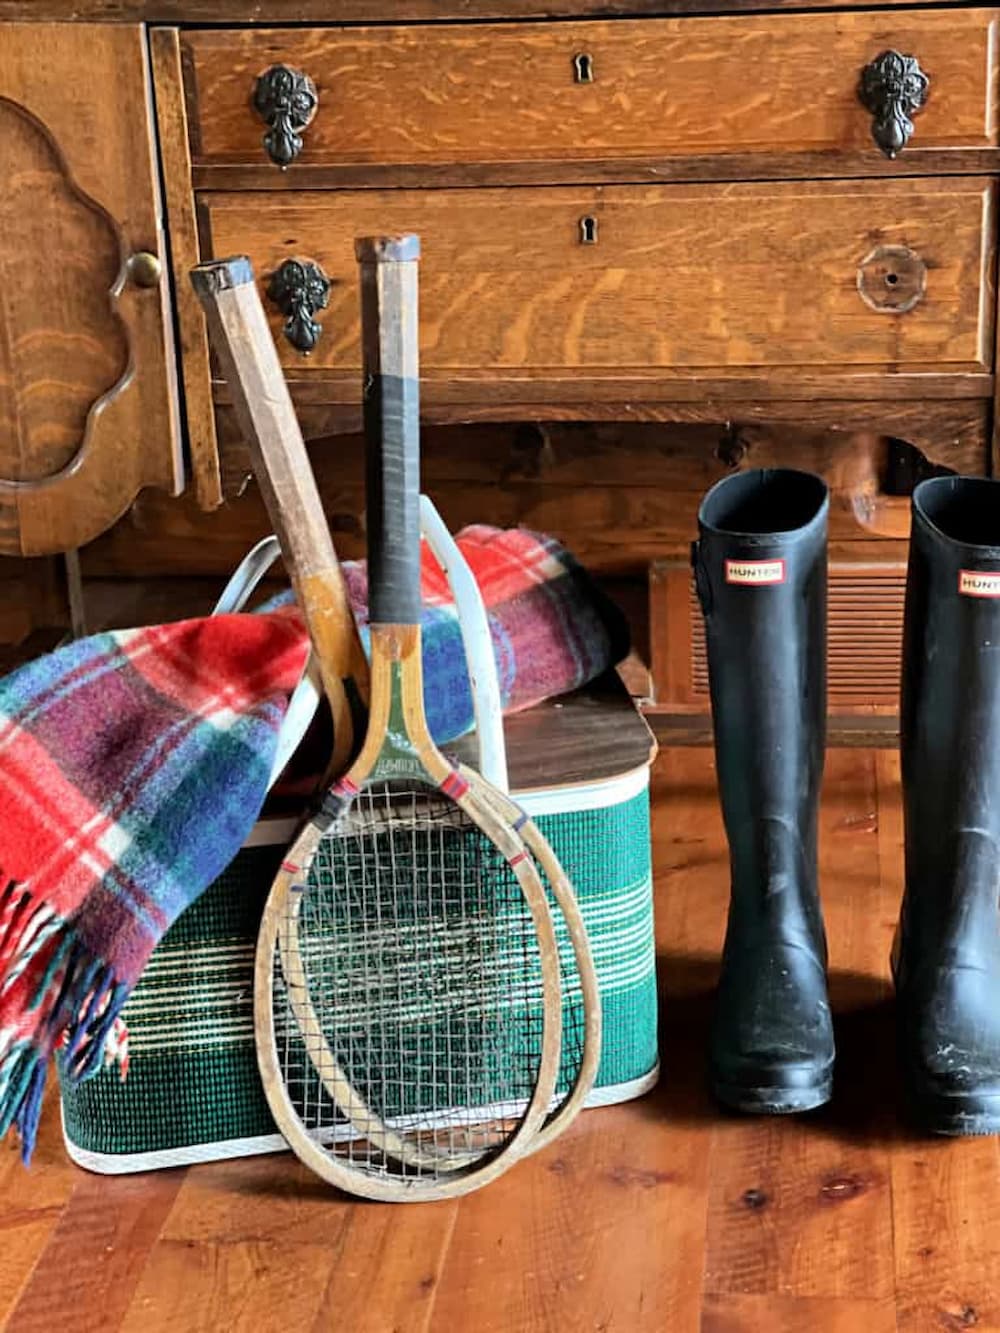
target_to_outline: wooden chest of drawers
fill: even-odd
[[[73,277],[104,235],[110,258],[87,298],[91,350],[64,379],[41,386],[38,365],[69,353],[78,312],[50,265],[30,279],[0,350],[0,499],[0,548],[40,553],[86,542],[115,520],[143,485],[180,486],[176,405],[181,401],[189,500],[146,498],[84,558],[89,571],[221,572],[264,524],[260,505],[243,493],[246,459],[185,273],[199,259],[243,251],[251,257],[344,552],[363,548],[356,439],[328,449],[321,442],[359,427],[358,326],[353,238],[364,231],[416,230],[422,237],[421,321],[423,400],[436,492],[452,524],[476,517],[552,528],[608,575],[639,576],[652,560],[652,676],[664,709],[705,709],[683,563],[699,491],[728,469],[775,461],[820,468],[832,483],[835,556],[849,594],[833,607],[838,708],[892,708],[890,657],[854,653],[851,622],[866,588],[892,639],[909,488],[930,470],[992,471],[995,445],[998,124],[997,9],[972,5],[803,8],[724,0],[700,17],[689,0],[632,3],[630,17],[612,17],[602,0],[343,1],[334,15],[324,0],[162,0],[0,0],[0,140],[12,144],[17,208],[7,205],[0,257],[5,276],[31,246],[56,251]],[[150,162],[131,173],[131,202],[101,180],[135,150],[140,122]],[[109,294],[125,337],[98,357]],[[163,450],[126,432],[138,420],[159,426]],[[47,161],[46,210],[25,207]],[[511,423],[507,453],[489,425]],[[106,73],[119,62],[124,105]],[[90,63],[93,89],[73,77]]]
[[[153,34],[162,46],[158,97],[181,101],[195,215],[174,237],[179,258],[246,251],[255,262],[288,374],[301,405],[327,405],[321,427],[356,425],[358,358],[352,239],[369,229],[418,230],[424,243],[421,329],[426,410],[430,418],[689,418],[699,404],[713,419],[742,419],[767,402],[781,404],[775,419],[794,417],[790,403],[810,401],[804,420],[837,423],[837,403],[868,403],[872,429],[891,434],[889,402],[965,403],[985,468],[994,376],[995,171],[997,150],[996,10],[958,7],[928,11],[899,6],[893,10],[585,21],[200,30]],[[181,303],[189,341],[197,342],[199,315]],[[171,40],[183,90],[167,87]],[[189,399],[204,396],[188,365]]]

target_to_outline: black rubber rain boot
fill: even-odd
[[[827,1102],[831,1093],[834,1044],[826,981],[826,944],[817,889],[817,811],[825,742],[827,488],[819,476],[790,470],[755,470],[722,480],[703,499],[693,563],[705,618],[719,791],[730,851],[731,899],[711,1043],[710,1066],[713,1091],[721,1103],[742,1111],[775,1114],[806,1111]]]
[[[1000,1133],[1000,674],[1000,481],[949,476],[920,483],[912,497],[912,527],[905,610],[901,713],[901,746],[905,832],[906,887],[893,955],[902,1075],[911,1110],[923,1128],[946,1135]]]

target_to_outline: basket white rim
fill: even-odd
[[[650,786],[650,765],[643,765],[628,772],[594,782],[567,785],[556,788],[512,792],[511,796],[532,816],[570,813],[609,808],[633,799]],[[244,843],[244,848],[264,846],[290,842],[301,825],[301,818],[277,815],[264,817],[256,822]]]
[[[133,1153],[112,1154],[90,1151],[75,1144],[70,1137],[66,1125],[64,1108],[60,1105],[62,1135],[67,1154],[74,1163],[83,1169],[102,1175],[121,1175],[153,1170],[183,1167],[264,1154],[291,1151],[281,1134],[231,1139],[179,1148]],[[659,1059],[644,1075],[615,1084],[594,1088],[584,1103],[584,1109],[613,1105],[638,1098],[648,1092],[657,1084],[660,1074]]]

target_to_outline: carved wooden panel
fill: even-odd
[[[0,336],[4,357],[0,374],[0,475],[6,480],[36,484],[67,466],[78,453],[91,409],[114,392],[129,367],[128,334],[111,298],[122,265],[117,228],[100,206],[76,187],[44,126],[14,103],[0,97],[0,140],[4,145],[7,168],[0,198],[0,236],[19,237],[28,218],[33,234],[46,242],[42,253],[5,246],[0,255]]]
[[[4,27],[0,44],[0,157],[4,167],[0,198],[0,552],[37,555],[77,547],[98,535],[121,515],[144,485],[177,491],[181,475],[165,251],[161,230],[144,36],[139,27],[33,24]]]

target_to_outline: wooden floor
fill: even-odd
[[[311,1330],[341,1333],[583,1333],[588,1330],[622,1333],[873,1333],[1000,1329],[1000,1162],[996,1138],[947,1143],[915,1137],[902,1122],[893,1073],[892,1004],[886,965],[900,892],[901,829],[897,761],[890,752],[839,750],[828,755],[822,825],[822,882],[832,958],[832,1002],[839,1021],[838,1085],[833,1106],[813,1118],[770,1120],[729,1118],[716,1110],[704,1092],[704,1045],[726,905],[726,860],[708,751],[664,751],[657,765],[654,834],[663,1021],[663,1079],[657,1092],[627,1106],[586,1112],[563,1141],[482,1192],[460,1202],[394,1208],[351,1203],[331,1193],[285,1155],[122,1179],[93,1177],[68,1164],[61,1148],[55,1102],[51,1098],[35,1166],[25,1174],[9,1146],[0,1157],[0,1318],[9,1333]]]

